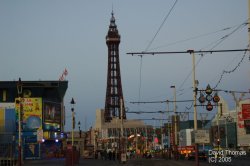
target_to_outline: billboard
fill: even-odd
[[[44,130],[55,131],[59,131],[61,127],[61,115],[62,117],[61,110],[61,103],[54,102],[48,101],[44,101],[43,104],[43,112]]]
[[[192,130],[192,135],[194,138],[194,143],[198,144],[209,143],[210,143],[210,139],[209,130],[194,130],[193,132]]]
[[[250,104],[242,104],[242,116],[243,120],[250,120]]]
[[[44,122],[55,123],[56,123],[60,124],[61,122],[61,104],[59,103],[47,101],[44,101],[43,105],[44,111]]]
[[[23,126],[22,124],[23,131],[35,131],[42,128],[42,98],[21,98],[21,102],[19,103],[16,102],[16,105],[17,117],[20,110],[21,110],[22,114],[21,113],[22,119],[21,117]],[[18,98],[15,99],[18,100]],[[22,107],[19,106],[21,105]]]

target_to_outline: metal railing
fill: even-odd
[[[0,165],[7,166],[12,166],[16,165],[16,164],[17,159],[15,154],[16,150],[15,147],[15,142],[13,133],[0,132]]]

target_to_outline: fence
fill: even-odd
[[[16,163],[17,158],[16,156],[16,152],[15,137],[13,133],[1,132],[0,133],[0,165],[7,166],[14,166]]]

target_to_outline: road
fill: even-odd
[[[177,160],[154,159],[133,159],[129,160],[125,163],[122,164],[117,161],[104,160],[94,159],[80,159],[79,164],[76,164],[76,166],[127,166],[195,166],[195,161],[180,160],[176,161]],[[24,166],[66,166],[65,160],[63,159],[51,159],[49,160],[36,160],[24,161]],[[208,161],[200,161],[199,166],[249,166],[250,160],[249,158],[241,159],[234,158],[233,160],[232,158],[232,162],[222,163],[208,163]]]
[[[119,166],[117,165],[124,166],[194,166],[196,162],[192,161],[187,161],[181,160],[177,161],[173,160],[155,159],[135,159],[129,160],[125,163],[122,164],[117,161],[104,160],[92,159],[81,159],[79,163],[80,164],[75,164],[78,166]],[[24,166],[59,166],[66,165],[65,160],[63,159],[52,159],[48,160],[28,160],[24,161]],[[208,166],[209,164],[205,162],[201,162],[200,165],[201,166]]]

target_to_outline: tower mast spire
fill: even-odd
[[[106,122],[110,122],[113,117],[117,117],[121,118],[121,115],[126,120],[126,116],[125,111],[122,112],[121,109],[123,109],[124,110],[124,102],[122,89],[121,76],[120,70],[119,53],[120,36],[116,25],[115,20],[113,9],[112,5],[112,10],[109,28],[106,38],[106,42],[108,49],[108,62],[107,81],[106,96],[104,117]],[[122,108],[121,108],[121,104],[120,102],[121,98],[123,102],[122,104]]]

